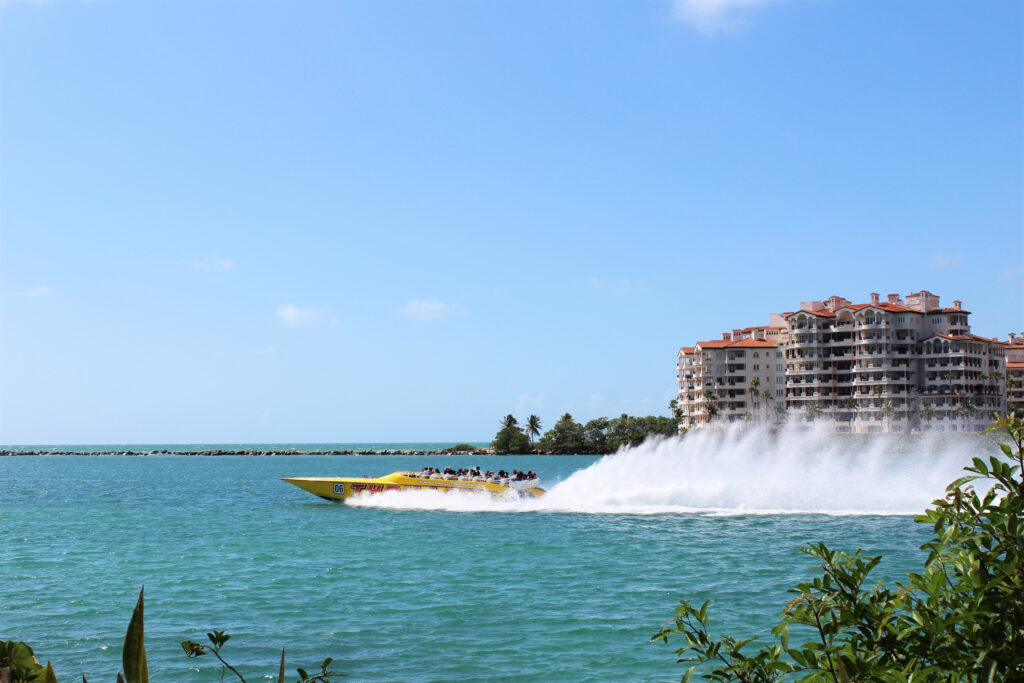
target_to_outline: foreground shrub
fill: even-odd
[[[687,644],[675,651],[679,662],[692,664],[681,678],[685,682],[698,674],[708,680],[755,682],[790,680],[835,681],[1024,681],[1024,421],[1011,412],[983,433],[998,432],[1011,443],[1000,443],[1001,456],[974,458],[965,475],[948,485],[946,498],[938,500],[914,521],[932,526],[934,536],[921,547],[928,552],[924,567],[893,588],[867,582],[881,558],[830,550],[824,543],[811,544],[801,550],[819,561],[821,574],[789,591],[796,596],[783,610],[780,623],[772,629],[770,643],[747,655],[742,650],[755,639],[739,640],[730,636],[713,637],[709,630],[708,602],[698,607],[681,600],[674,618],[651,640],[681,636]],[[796,647],[789,644],[790,626],[809,627],[814,638]],[[982,484],[983,494],[974,489],[975,483]]]

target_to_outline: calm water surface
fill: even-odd
[[[762,633],[778,616],[789,586],[809,575],[812,562],[795,548],[812,540],[886,555],[881,574],[896,577],[919,564],[926,530],[906,516],[830,516],[818,514],[614,514],[352,508],[325,502],[279,480],[285,476],[360,476],[428,465],[537,470],[548,486],[595,462],[591,457],[468,458],[285,456],[209,458],[179,455],[138,458],[111,456],[0,457],[0,639],[26,640],[65,677],[108,680],[120,666],[120,645],[140,586],[145,584],[147,649],[153,681],[214,681],[221,670],[206,660],[186,660],[178,643],[216,628],[234,635],[224,654],[252,682],[275,672],[281,646],[287,646],[289,671],[334,656],[336,669],[356,681],[677,681],[681,673],[669,646],[647,642],[681,599],[713,599],[713,623],[736,635]]]

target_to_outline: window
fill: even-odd
[[[754,364],[753,366],[753,370],[757,372],[760,368],[759,364]],[[756,354],[755,355],[756,357]]]
[[[777,358],[781,358],[783,357],[783,353],[780,351],[776,351],[776,356]]]
[[[776,395],[780,397],[783,396],[783,390],[779,389],[776,390]]]
[[[776,370],[779,371],[783,371],[784,369],[784,364],[776,364]]]
[[[755,352],[757,351],[753,352],[753,357],[755,358],[759,358],[759,352]]]
[[[783,383],[784,379],[784,377],[778,376],[776,378],[776,383],[779,384]]]

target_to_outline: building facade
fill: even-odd
[[[889,294],[884,302],[873,292],[868,303],[855,304],[835,295],[824,301],[802,302],[798,311],[771,315],[768,326],[724,333],[723,338],[682,348],[677,357],[681,427],[698,428],[715,421],[796,419],[811,422],[827,418],[839,432],[979,431],[991,421],[992,413],[1006,411],[1006,343],[972,334],[968,320],[970,313],[956,300],[951,308],[941,308],[938,296],[924,290],[907,296],[905,301],[897,294]],[[751,391],[756,384],[760,397]]]
[[[1014,411],[1020,416],[1024,416],[1024,332],[1019,337],[1011,332],[1006,347],[1006,373],[1007,411]]]

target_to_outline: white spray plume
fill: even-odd
[[[758,514],[907,515],[920,513],[935,499],[943,496],[945,486],[960,475],[972,457],[991,449],[979,439],[965,437],[869,435],[836,435],[828,425],[822,424],[807,432],[793,427],[771,436],[761,429],[739,428],[695,431],[682,438],[654,439],[605,457],[554,485],[542,499],[496,500],[485,494],[445,494],[432,490],[391,492],[353,501],[353,505],[405,509],[425,509],[470,512],[548,512],[604,514],[668,514],[673,513]]]

